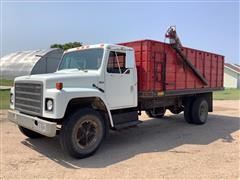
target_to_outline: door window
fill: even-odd
[[[110,73],[116,73],[121,74],[125,72],[127,68],[126,67],[126,53],[111,51],[110,50],[108,61],[107,68],[107,72]]]

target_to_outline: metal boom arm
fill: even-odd
[[[206,85],[208,85],[208,81],[205,78],[199,71],[187,58],[182,52],[181,50],[182,46],[182,44],[178,36],[177,37],[176,28],[175,26],[170,26],[170,27],[167,31],[165,37],[168,38],[169,38],[171,47],[175,50],[175,51],[180,57],[181,61],[185,66],[189,67],[192,72]]]

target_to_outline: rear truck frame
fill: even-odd
[[[59,134],[60,143],[63,150],[71,156],[77,158],[82,158],[87,157],[95,153],[110,130],[117,130],[128,127],[133,127],[142,122],[137,118],[144,110],[150,118],[162,118],[166,110],[170,110],[174,114],[178,114],[184,111],[184,118],[189,123],[198,125],[203,124],[207,121],[208,112],[212,112],[213,108],[212,91],[223,89],[223,71],[224,57],[216,54],[188,48],[182,46],[176,31],[175,27],[170,27],[165,36],[170,39],[170,44],[150,40],[146,40],[121,43],[117,45],[106,44],[102,44],[83,46],[65,51],[56,73],[26,76],[16,78],[14,82],[14,86],[11,90],[10,106],[11,110],[7,111],[9,120],[17,124],[21,132],[29,138],[53,137]]]

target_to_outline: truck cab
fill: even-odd
[[[36,138],[44,136],[54,137],[59,130],[62,147],[70,154],[75,157],[85,157],[95,152],[101,143],[109,128],[114,129],[130,125],[134,125],[138,123],[137,106],[138,101],[137,92],[137,73],[133,48],[117,45],[101,44],[91,45],[70,49],[64,52],[62,59],[56,72],[50,74],[34,75],[19,77],[15,79],[14,86],[11,90],[11,102],[9,114],[9,119],[17,124],[21,132],[31,138]],[[129,122],[126,117],[131,117]]]

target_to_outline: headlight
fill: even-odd
[[[14,97],[12,93],[10,95],[10,103],[13,104],[14,102]]]
[[[46,99],[46,110],[48,111],[52,111],[53,109],[53,100],[51,99]]]

